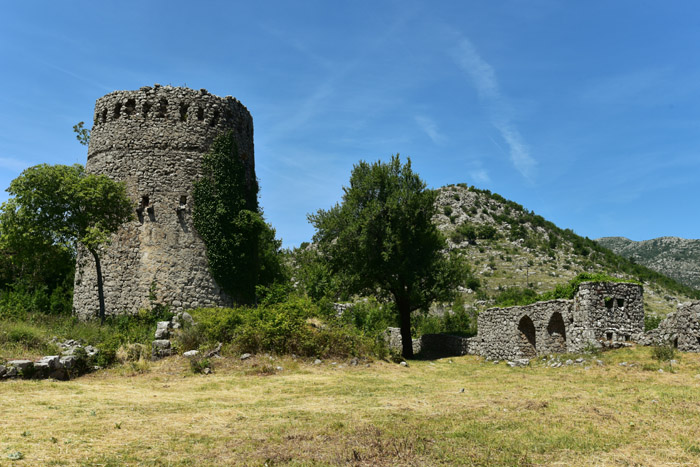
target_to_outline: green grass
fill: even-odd
[[[353,367],[342,361],[313,365],[308,361],[258,355],[244,362],[234,358],[217,360],[215,374],[206,376],[191,374],[187,360],[176,357],[152,364],[147,372],[133,374],[120,367],[64,383],[45,381],[12,381],[0,383],[0,457],[19,450],[25,456],[11,465],[243,465],[587,465],[697,465],[700,461],[700,392],[696,389],[700,375],[700,355],[684,354],[674,373],[645,371],[642,366],[656,363],[647,347],[602,353],[603,366],[585,364],[552,369],[539,364],[515,369],[471,356],[430,361],[413,361],[408,368],[384,362]],[[267,365],[285,369],[268,374],[257,370]]]

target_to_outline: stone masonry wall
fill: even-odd
[[[155,302],[171,305],[173,311],[202,306],[231,305],[231,300],[209,275],[204,243],[194,230],[192,222],[192,185],[201,175],[202,156],[206,153],[215,137],[224,132],[233,131],[241,158],[246,164],[248,181],[255,181],[252,117],[244,105],[230,96],[224,98],[212,95],[206,91],[155,85],[135,91],[116,91],[97,100],[86,168],[87,173],[104,174],[115,180],[124,181],[135,209],[134,219],[113,236],[111,244],[102,250],[106,314],[132,313],[152,305],[150,296],[155,295]],[[98,315],[98,306],[95,266],[91,255],[78,251],[73,310],[80,318],[89,318]]]
[[[469,352],[493,359],[513,360],[533,357],[537,355],[567,352],[580,352],[591,346],[611,346],[640,338],[644,329],[643,286],[629,283],[587,282],[581,284],[573,300],[556,300],[541,302],[525,306],[488,309],[478,315],[478,335],[469,342]]]
[[[677,311],[668,315],[659,325],[657,328],[646,333],[640,342],[646,345],[660,345],[669,344],[677,348],[681,351],[690,352],[700,352],[700,301],[696,301],[678,305]]]
[[[566,329],[570,321],[573,302],[569,300],[552,300],[524,306],[488,309],[478,315],[478,335],[470,340],[469,347],[469,352],[483,356],[490,359],[503,360],[513,360],[525,358],[532,358],[541,353],[554,353],[566,351]]]
[[[570,351],[581,351],[590,343],[606,343],[610,344],[626,342],[637,339],[644,330],[643,286],[637,284],[627,283],[595,282],[587,282],[580,285],[579,290],[574,299],[573,316],[575,326],[572,330],[572,335],[578,338],[574,345],[570,345]]]

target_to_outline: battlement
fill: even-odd
[[[240,139],[253,139],[253,129],[252,118],[247,108],[232,96],[221,97],[211,94],[205,89],[195,90],[181,87],[161,86],[157,84],[152,87],[143,87],[136,91],[115,91],[97,100],[95,107],[91,140],[96,140],[90,145],[88,159],[109,149],[168,148],[186,148],[199,149],[209,145],[214,136],[220,134],[223,129],[235,129]]]
[[[216,126],[221,118],[228,119],[241,110],[248,111],[239,101],[231,96],[223,98],[210,94],[206,89],[194,90],[187,88],[156,85],[152,87],[143,87],[136,91],[115,91],[99,99],[96,104],[93,125],[97,127],[120,119],[137,120],[157,120],[161,119],[187,123],[202,122],[211,126]]]

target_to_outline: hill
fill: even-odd
[[[686,239],[675,237],[663,237],[642,241],[635,241],[622,237],[605,237],[595,240],[601,245],[624,257],[670,277],[687,286],[700,290],[700,239]]]
[[[591,239],[577,235],[570,229],[563,229],[522,206],[495,193],[461,184],[438,188],[436,224],[448,237],[449,248],[460,250],[467,257],[480,286],[465,289],[462,298],[465,304],[481,309],[495,305],[515,304],[525,298],[550,291],[558,285],[566,283],[582,272],[609,274],[619,278],[639,281],[645,286],[645,309],[648,314],[662,316],[674,310],[679,302],[700,298],[700,292],[677,281],[617,254]]]

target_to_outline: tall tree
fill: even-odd
[[[435,211],[436,192],[426,189],[426,185],[412,169],[410,159],[403,165],[397,153],[389,163],[378,162],[370,164],[362,160],[353,167],[349,187],[345,187],[342,202],[327,210],[320,210],[308,218],[317,230],[314,239],[334,271],[343,273],[348,289],[353,293],[377,293],[388,294],[393,298],[399,317],[404,358],[413,358],[411,332],[411,312],[426,307],[435,300],[448,300],[453,296],[457,286],[465,279],[467,269],[457,256],[446,256],[443,252],[446,246],[445,239],[432,221]]]
[[[93,256],[96,268],[99,303],[99,316],[102,323],[106,316],[99,249],[120,226],[132,217],[133,209],[123,183],[116,182],[103,175],[86,174],[82,165],[76,164],[72,166],[42,164],[27,169],[11,183],[7,190],[12,197],[1,206],[2,223],[9,222],[21,227],[9,230],[5,235],[24,235],[51,244],[76,249],[78,245],[84,246]]]

